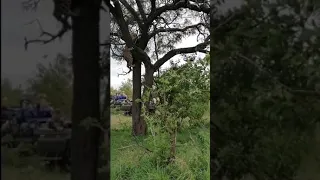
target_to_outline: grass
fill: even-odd
[[[111,180],[123,180],[128,179],[132,180],[139,179],[160,180],[179,179],[183,180],[190,179],[209,179],[209,147],[205,149],[199,147],[201,143],[201,136],[204,136],[207,141],[207,146],[209,139],[209,124],[204,127],[199,127],[191,129],[187,129],[179,133],[177,139],[177,157],[175,162],[167,166],[162,166],[156,163],[159,154],[157,148],[153,147],[152,142],[149,138],[143,139],[136,139],[131,136],[131,116],[124,116],[113,111],[111,121]],[[7,165],[2,166],[2,179],[14,180],[17,179],[34,180],[40,177],[44,180],[64,180],[69,179],[69,175],[58,171],[53,171],[49,172],[38,166],[29,166],[25,164],[21,167],[5,164]],[[2,156],[14,156],[9,151],[2,152]],[[151,153],[146,150],[146,147],[156,152]],[[17,164],[16,159],[15,162],[9,164]]]
[[[38,179],[47,180],[69,180],[70,178],[68,174],[64,174],[59,172],[53,171],[55,172],[50,172],[33,168],[33,167],[18,168],[7,166],[3,166],[1,170],[1,179],[8,180],[34,180]]]
[[[162,155],[152,142],[155,139],[145,138],[140,139],[131,137],[131,117],[113,114],[112,116],[111,125],[112,130],[111,133],[111,180],[125,180],[123,179],[138,180],[144,179],[153,180],[166,180],[175,179],[179,180],[194,179],[209,179],[209,124],[202,127],[197,127],[189,129],[185,129],[178,134],[177,139],[177,154],[176,161],[169,165],[162,166],[161,163],[157,162],[158,156]],[[207,148],[203,149],[200,138],[205,136]],[[209,121],[209,113],[207,113],[205,117],[207,120],[207,124]],[[161,140],[155,140],[156,142],[162,144]],[[154,152],[149,152],[150,149]],[[166,144],[169,142],[163,142]]]
[[[177,141],[177,157],[175,162],[169,165],[164,166],[157,162],[157,157],[162,155],[156,147],[152,145],[152,141],[148,138],[140,139],[134,139],[131,135],[131,117],[122,115],[114,112],[112,115],[111,126],[111,180],[139,180],[143,179],[154,180],[169,180],[173,179],[180,180],[184,180],[209,179],[209,148],[204,146],[204,141],[209,141],[209,125],[187,129],[185,129],[178,134]],[[41,178],[43,180],[66,180],[70,179],[69,174],[59,172],[58,170],[49,171],[40,166],[36,158],[28,159],[15,159],[13,151],[2,151],[2,169],[1,178],[9,180],[35,180]],[[301,169],[297,172],[297,176],[296,180],[316,180],[320,179],[320,170],[319,163],[310,157],[303,160]],[[319,132],[315,144],[320,144],[320,134]],[[146,147],[156,152],[149,153],[146,149]],[[204,116],[207,120],[209,117],[209,113]],[[160,144],[162,142],[158,140]]]
[[[111,128],[112,130],[116,130],[126,127],[131,127],[132,120],[131,116],[126,116],[119,114],[113,114],[111,117]]]
[[[161,166],[161,163],[156,163],[157,154],[148,152],[145,148],[153,150],[158,149],[154,147],[144,139],[132,139],[130,128],[126,128],[114,130],[111,133],[111,143],[112,147],[111,152],[111,179],[115,180],[128,179],[129,176],[131,180],[149,179],[152,180],[166,180],[175,179],[179,180],[192,179],[209,179],[209,147],[206,149],[200,148],[200,140],[198,136],[200,131],[202,135],[207,136],[207,140],[209,140],[209,128],[203,127],[185,130],[179,133],[177,139],[177,155],[176,160],[174,163],[167,166]],[[209,145],[208,141],[206,145]]]

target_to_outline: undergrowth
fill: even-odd
[[[175,179],[179,180],[194,179],[210,179],[209,159],[210,151],[209,144],[210,146],[209,124],[206,126],[193,127],[189,129],[185,129],[180,132],[177,137],[177,151],[176,160],[172,163],[168,164],[160,162],[168,155],[168,148],[167,137],[158,136],[157,138],[149,138],[150,136],[143,138],[135,138],[131,136],[131,128],[125,127],[111,132],[111,165],[112,163],[111,172],[111,179],[118,180],[123,180],[127,179],[134,180],[138,179],[163,180],[171,180]]]
[[[164,165],[159,162],[161,155],[165,157],[167,141],[163,140],[160,136],[156,138],[150,138],[150,136],[143,138],[134,138],[131,134],[131,118],[117,114],[112,116],[111,131],[111,180],[133,180],[137,179],[164,180],[176,179],[175,180],[209,179],[209,122],[205,125],[192,127],[188,129],[184,129],[178,133],[177,140],[177,153],[175,162],[168,165]],[[58,168],[54,169],[50,169],[46,168],[40,158],[34,155],[25,157],[18,154],[22,151],[33,148],[26,145],[22,145],[16,149],[1,148],[2,178],[10,180],[18,180],[22,179],[29,180],[34,180],[40,177],[43,180],[65,180],[70,179],[70,175],[66,173],[60,172]]]

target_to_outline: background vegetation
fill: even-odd
[[[308,1],[246,1],[246,5],[238,9],[227,13],[225,25],[220,28],[211,30],[211,39],[215,39],[211,46],[211,89],[212,93],[211,100],[211,114],[212,119],[211,130],[213,139],[212,144],[216,148],[211,162],[214,166],[212,172],[217,180],[227,176],[227,179],[240,179],[249,176],[254,179],[319,179],[319,155],[314,152],[319,152],[319,121],[320,117],[319,66],[319,22],[315,19],[319,17],[319,3]],[[212,23],[215,23],[215,19],[211,18]]]
[[[188,63],[182,66],[172,63],[172,67],[165,71],[157,80],[157,87],[154,93],[166,98],[162,98],[160,104],[158,104],[156,113],[152,115],[145,114],[150,131],[149,136],[143,137],[132,137],[132,122],[131,117],[124,116],[122,112],[116,111],[112,113],[111,124],[111,179],[208,179],[210,175],[209,168],[209,70],[209,56],[207,58]],[[48,170],[44,164],[37,156],[25,157],[20,157],[19,152],[32,148],[25,145],[14,149],[2,148],[3,164],[3,169],[2,174],[4,179],[26,178],[25,173],[28,173],[28,178],[33,179],[39,176],[46,177],[46,179],[68,179],[69,175],[65,173],[59,172],[59,169],[54,169],[47,173]],[[49,88],[51,84],[59,82],[54,86],[64,88],[61,92],[68,92],[70,86],[66,86],[71,82],[60,80],[70,71],[65,71],[70,64],[64,63],[58,59],[67,60],[63,55],[59,55],[54,63],[50,64],[48,68],[39,65],[36,75],[28,81],[29,87],[25,92],[34,94],[41,93],[56,97],[54,107],[61,107],[70,102],[73,93],[65,94],[62,99],[60,91],[55,91]],[[9,99],[18,99],[12,104],[17,104],[19,98],[23,96],[23,91],[15,96],[10,95],[17,90],[3,85],[2,88],[7,88],[7,94],[1,94]],[[119,89],[132,91],[132,86],[128,85],[130,81],[126,81]],[[100,161],[103,163],[106,151],[101,150]],[[180,106],[189,107],[177,113]],[[174,130],[177,130],[174,137],[170,136]],[[189,76],[193,74],[192,78],[186,79],[184,77]],[[103,164],[100,171],[104,171]],[[171,142],[176,139],[175,144]],[[184,91],[179,91],[179,89],[184,89]],[[9,84],[7,79],[5,83]],[[189,98],[193,98],[192,102]],[[65,110],[65,114],[69,114]]]

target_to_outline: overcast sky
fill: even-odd
[[[39,44],[30,44],[27,51],[24,50],[24,37],[30,39],[38,37],[40,33],[39,28],[36,23],[26,25],[31,21],[37,19],[41,22],[42,26],[46,31],[55,32],[62,26],[53,18],[52,13],[53,8],[52,1],[47,0],[40,3],[37,11],[31,12],[27,12],[22,9],[21,3],[24,0],[2,0],[1,12],[2,24],[1,39],[2,37],[1,46],[1,76],[8,78],[12,81],[14,85],[22,84],[33,75],[36,69],[36,64],[41,62],[46,64],[54,59],[58,52],[69,56],[71,52],[71,34],[70,32],[63,37],[61,41],[57,40],[51,43],[45,45]],[[119,76],[117,75],[123,71],[127,71],[125,63],[120,64],[111,59],[111,84],[113,87],[117,87],[131,75],[123,76]],[[103,15],[101,18],[101,40],[103,41],[109,33],[107,25],[108,20]],[[178,45],[180,47],[187,47],[197,45],[196,37],[190,37]],[[228,4],[238,4],[239,0],[230,0]],[[44,55],[48,55],[46,59],[43,58]]]
[[[58,31],[61,26],[52,16],[53,6],[52,1],[47,0],[40,3],[37,11],[31,12],[27,12],[22,9],[21,3],[24,0],[2,0],[1,12],[2,24],[1,38],[2,36],[1,47],[2,52],[1,57],[1,75],[10,79],[14,85],[22,84],[33,75],[36,69],[36,64],[41,62],[46,64],[54,59],[58,52],[67,55],[71,55],[71,34],[70,32],[63,37],[61,41],[57,40],[51,43],[45,45],[39,44],[30,44],[27,51],[24,50],[24,36],[29,39],[36,38],[40,35],[39,27],[36,23],[25,25],[33,20],[37,19],[41,22],[42,26],[45,30],[53,33]],[[106,23],[101,23],[101,38],[103,41],[109,33]],[[101,21],[108,21],[102,15]],[[49,55],[45,60],[43,57],[44,55]]]

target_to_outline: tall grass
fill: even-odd
[[[142,138],[136,139],[131,136],[131,117],[123,116],[119,114],[112,115],[111,132],[111,180],[139,180],[143,179],[154,180],[202,180],[209,179],[210,174],[209,165],[209,121],[202,126],[182,130],[177,137],[177,157],[175,162],[166,166],[157,165],[157,154],[146,149],[154,150],[153,145],[148,138]],[[41,180],[66,180],[70,179],[69,174],[63,173],[57,169],[49,171],[43,167],[40,160],[35,156],[22,158],[17,156],[17,150],[2,148],[1,154],[2,168],[1,178],[5,180],[35,180],[41,178]],[[320,170],[319,161],[311,157],[306,157],[297,173],[297,180],[320,180]],[[317,154],[319,149],[320,129],[318,133],[314,146],[318,150],[312,153]],[[205,116],[208,120],[209,115]],[[248,180],[251,178],[247,178],[243,180]]]
[[[111,135],[111,179],[116,180],[122,180],[126,179],[135,180],[145,179],[156,180],[169,180],[173,179],[182,180],[191,179],[189,180],[198,179],[210,179],[209,160],[209,152],[210,154],[209,145],[210,138],[209,131],[209,123],[207,126],[197,127],[190,129],[186,129],[180,132],[177,137],[177,156],[175,162],[166,166],[162,166],[157,163],[157,154],[149,151],[154,149],[152,143],[145,138],[139,139],[133,138],[131,135],[131,130],[130,125],[116,130],[112,130]]]
[[[157,166],[155,154],[146,150],[146,147],[152,149],[152,143],[151,143],[145,139],[136,139],[131,136],[131,117],[122,115],[116,112],[112,114],[111,123],[111,179],[116,180],[123,180],[128,179],[132,180],[139,179],[161,180],[172,179],[182,180],[189,179],[209,179],[209,128],[209,124],[205,127],[198,127],[191,129],[187,129],[183,131],[178,135],[177,154],[177,158],[175,162],[165,167]],[[17,150],[2,148],[2,176],[3,179],[13,180],[17,179],[34,180],[40,177],[43,180],[49,180],[53,179],[58,180],[64,180],[69,179],[69,175],[58,170],[53,170],[49,171],[43,167],[42,162],[35,156],[22,158],[17,155],[18,154]]]

